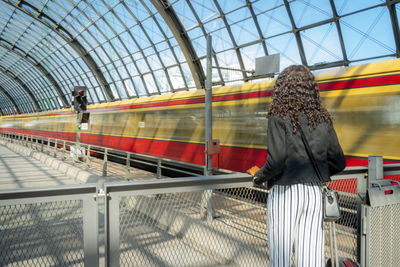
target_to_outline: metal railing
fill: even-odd
[[[96,185],[80,185],[56,187],[37,189],[25,189],[0,191],[0,266],[69,266],[74,265],[97,266],[99,261],[98,250],[98,215],[97,204],[94,197],[97,191]]]
[[[105,216],[99,225],[105,225],[106,240],[105,245],[106,266],[125,266],[138,265],[149,266],[224,265],[265,266],[268,261],[268,247],[266,227],[266,202],[268,190],[252,187],[250,175],[244,174],[232,174],[219,176],[166,179],[113,183],[106,183],[94,199],[93,193],[87,195],[98,202],[99,198],[105,201]],[[400,164],[378,166],[371,164],[367,167],[350,167],[332,178],[331,187],[339,192],[342,217],[336,225],[338,250],[338,256],[366,262],[371,252],[365,252],[360,244],[362,237],[368,236],[366,243],[375,238],[365,232],[366,226],[362,222],[368,219],[368,229],[374,229],[374,222],[361,212],[362,207],[369,206],[367,192],[372,186],[371,177],[379,175],[391,177],[395,176],[400,177]],[[2,201],[0,216],[2,220],[20,208],[12,201],[20,198],[15,197],[6,204]],[[205,190],[211,192],[211,202],[212,220],[206,220],[203,211]],[[4,239],[20,241],[20,237],[14,237],[15,231],[6,231],[10,238],[0,233],[0,247]],[[400,222],[398,216],[392,216],[390,223],[397,226]],[[325,236],[326,244],[330,244],[327,224],[325,227]],[[325,252],[326,258],[331,257],[330,249],[326,245]],[[387,230],[379,228],[378,235],[387,234]],[[28,208],[20,211],[28,214],[33,209]],[[51,239],[45,242],[57,242],[63,239]],[[384,251],[383,247],[377,247],[375,251]],[[79,255],[72,257],[82,259],[82,251]],[[42,140],[33,138],[40,145]],[[18,260],[18,256],[6,261]],[[31,252],[24,253],[35,258]],[[60,219],[65,214],[59,214]],[[80,193],[73,195],[77,198]],[[11,250],[16,247],[8,246]],[[27,214],[19,216],[25,218]],[[24,141],[31,138],[25,137]],[[68,214],[75,213],[71,210]]]
[[[15,133],[0,133],[0,136],[8,141],[17,143],[21,145],[63,160],[71,164],[93,172],[101,176],[111,176],[129,180],[135,175],[134,171],[136,167],[147,169],[155,173],[155,178],[162,178],[164,173],[171,172],[179,173],[182,176],[199,176],[203,175],[204,166],[141,154],[87,144],[80,143],[83,153],[79,160],[73,157],[71,150],[76,146],[76,142],[61,139],[51,138],[33,135],[27,135]],[[229,171],[213,168],[214,174],[234,173]],[[117,162],[120,164],[109,164],[113,162]]]

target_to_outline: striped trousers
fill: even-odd
[[[275,185],[271,188],[267,203],[267,219],[270,267],[284,267],[291,266],[291,259],[294,248],[295,258],[295,267],[325,266],[324,251],[324,237],[322,211],[322,188],[316,184],[308,183],[306,184],[297,184],[285,186],[279,185]]]

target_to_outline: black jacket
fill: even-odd
[[[308,156],[301,138],[301,135],[298,129],[294,135],[289,117],[285,120],[277,116],[271,116],[268,121],[267,136],[267,142],[268,150],[267,161],[263,167],[256,173],[254,181],[257,185],[267,181],[270,187],[274,184],[287,185],[302,183],[319,182],[319,179]],[[323,123],[310,130],[306,116],[300,112],[299,121],[307,140],[310,146],[322,176],[325,182],[330,181],[331,176],[343,170],[346,164],[344,155],[339,143],[333,126]]]

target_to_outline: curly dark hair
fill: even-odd
[[[283,70],[275,81],[274,90],[274,96],[268,112],[268,118],[275,114],[285,120],[289,114],[293,128],[293,133],[295,133],[300,124],[298,120],[299,112],[301,112],[306,115],[310,127],[314,127],[323,122],[330,124],[332,124],[332,118],[326,108],[322,105],[319,93],[318,85],[313,74],[311,72],[306,66],[300,65],[292,65]]]

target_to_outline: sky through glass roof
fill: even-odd
[[[0,112],[4,114],[35,112],[69,107],[71,103],[71,92],[74,86],[87,86],[89,103],[98,103],[204,88],[206,58],[206,37],[209,33],[213,39],[213,86],[220,86],[255,81],[267,78],[254,76],[255,62],[256,57],[280,53],[280,70],[292,64],[304,64],[315,70],[365,63],[399,57],[399,23],[397,13],[400,7],[397,0],[369,0],[361,1],[339,0],[167,0],[80,0],[50,1],[32,0],[0,0]]]

